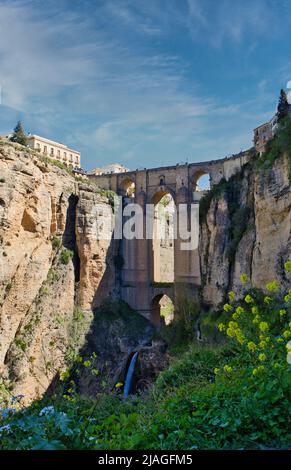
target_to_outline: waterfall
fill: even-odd
[[[138,356],[138,352],[135,352],[132,357],[127,371],[126,376],[124,388],[124,392],[123,393],[125,398],[128,397],[130,390],[136,362]]]

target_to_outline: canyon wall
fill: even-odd
[[[260,168],[255,161],[245,166],[241,172],[233,177],[226,183],[221,183],[221,191],[217,190],[202,218],[200,230],[200,253],[202,280],[202,298],[205,303],[211,306],[217,306],[224,300],[228,291],[233,290],[239,292],[241,288],[240,275],[244,273],[249,276],[253,285],[263,289],[267,282],[278,279],[283,287],[290,287],[290,282],[287,278],[284,269],[284,262],[291,259],[291,200],[290,177],[290,158],[285,155],[277,159],[271,167],[267,169]]]
[[[99,223],[104,223],[110,233],[111,227],[108,221],[113,213],[107,197],[99,195],[95,187],[78,181],[72,175],[31,151],[5,141],[0,141],[0,349],[0,363],[1,379],[6,385],[13,384],[13,392],[34,398],[42,395],[57,374],[66,368],[68,356],[83,345],[92,321],[91,307],[112,293],[114,286],[109,247],[111,243],[111,233],[108,234],[108,241],[97,242],[92,232],[97,214]],[[98,291],[98,302],[93,298]]]

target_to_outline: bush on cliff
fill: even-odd
[[[102,396],[96,400],[87,400],[75,394],[73,387],[63,398],[51,403],[48,398],[32,404],[30,408],[16,413],[4,411],[0,428],[2,449],[189,449],[245,449],[290,448],[290,352],[291,324],[290,319],[291,291],[283,293],[275,280],[266,285],[267,293],[251,288],[247,275],[241,277],[245,287],[244,299],[239,300],[233,292],[229,292],[229,302],[223,306],[222,315],[225,322],[218,321],[217,328],[228,337],[228,344],[214,348],[208,345],[198,347],[192,344],[182,357],[174,359],[169,368],[160,374],[153,388],[147,395],[131,397],[125,401],[116,396]],[[291,262],[285,262],[286,276],[290,276]]]

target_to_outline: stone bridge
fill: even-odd
[[[172,282],[156,282],[155,275],[155,263],[159,263],[154,256],[154,240],[143,238],[144,239],[120,240],[119,253],[123,260],[123,264],[119,278],[120,297],[136,310],[157,325],[160,321],[159,301],[163,295],[167,295],[175,304],[179,297],[182,302],[184,296],[196,297],[201,280],[200,275],[200,265],[198,249],[187,251],[181,250],[181,242],[178,238],[173,241],[173,277]],[[124,197],[124,203],[131,201],[139,204],[143,208],[144,218],[146,204],[157,204],[166,193],[171,195],[177,208],[182,203],[189,206],[194,202],[198,203],[202,193],[197,191],[197,180],[203,175],[209,175],[210,187],[218,183],[223,177],[227,180],[236,173],[248,162],[252,155],[252,149],[228,158],[198,163],[193,163],[131,171],[124,173],[115,173],[90,176],[101,189],[112,190]]]

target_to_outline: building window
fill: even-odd
[[[60,158],[60,150],[58,150],[57,153],[58,158]]]
[[[70,162],[74,161],[73,160],[73,157],[71,153],[70,155]]]
[[[47,154],[47,146],[44,146],[44,153]]]
[[[52,157],[54,154],[54,150],[52,147],[50,153]]]
[[[64,152],[64,158],[67,159],[67,154],[68,153]]]
[[[40,144],[38,143],[36,144],[37,150],[40,150]]]

